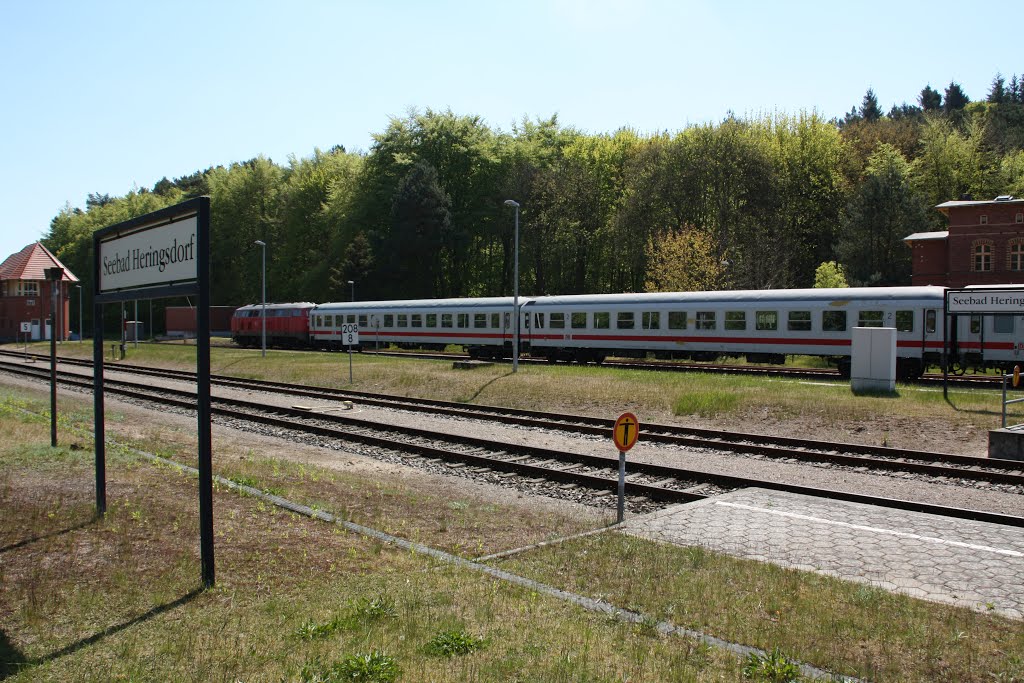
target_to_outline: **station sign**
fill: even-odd
[[[98,293],[104,293],[186,283],[196,281],[198,270],[198,214],[136,227],[124,232],[115,232],[99,240],[98,267]]]
[[[359,328],[357,323],[345,323],[341,325],[341,330],[342,344],[348,346],[355,346],[359,345]]]
[[[30,333],[32,328],[31,322],[20,322],[20,332],[25,333]]]
[[[1005,314],[1024,315],[1024,289],[986,289],[950,290],[946,291],[946,306],[948,314]]]

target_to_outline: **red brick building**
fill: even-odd
[[[1024,199],[1002,196],[988,201],[963,200],[946,202],[935,207],[947,216],[949,224],[948,231],[916,233],[903,239],[912,249],[912,285],[932,284],[960,288],[970,285],[1001,284],[1024,284]]]
[[[25,338],[20,331],[22,323],[30,323],[29,340],[50,339],[50,317],[52,306],[53,283],[47,280],[45,271],[49,268],[59,267],[64,269],[63,276],[59,284],[56,325],[58,339],[67,339],[70,332],[69,301],[70,290],[79,280],[50,252],[42,244],[37,242],[8,257],[0,266],[0,341],[16,341]]]

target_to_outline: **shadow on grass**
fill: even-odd
[[[479,387],[473,395],[461,402],[470,403],[478,397],[490,386],[494,383],[504,378],[511,376],[513,374],[511,371],[493,378]]]
[[[65,529],[29,538],[1,547],[0,548],[0,554],[40,541],[61,536],[68,533],[88,527],[98,520],[99,516],[94,516],[87,520]]]
[[[44,656],[28,660],[22,659],[18,668],[41,665],[64,656],[69,655],[138,624],[146,621],[185,604],[189,602],[204,592],[204,588],[196,588],[176,600],[157,606],[138,616],[123,622],[111,626],[100,632],[72,643],[65,647]],[[0,643],[0,648],[4,644]]]
[[[851,392],[854,396],[861,397],[891,399],[897,399],[901,396],[898,390],[889,391],[876,389],[851,389]]]
[[[28,663],[24,656],[10,641],[4,631],[0,630],[0,680],[3,680],[17,673],[24,666]]]

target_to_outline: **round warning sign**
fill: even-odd
[[[618,417],[613,428],[613,439],[617,448],[621,451],[627,451],[635,445],[639,434],[639,421],[635,415],[627,412]]]

